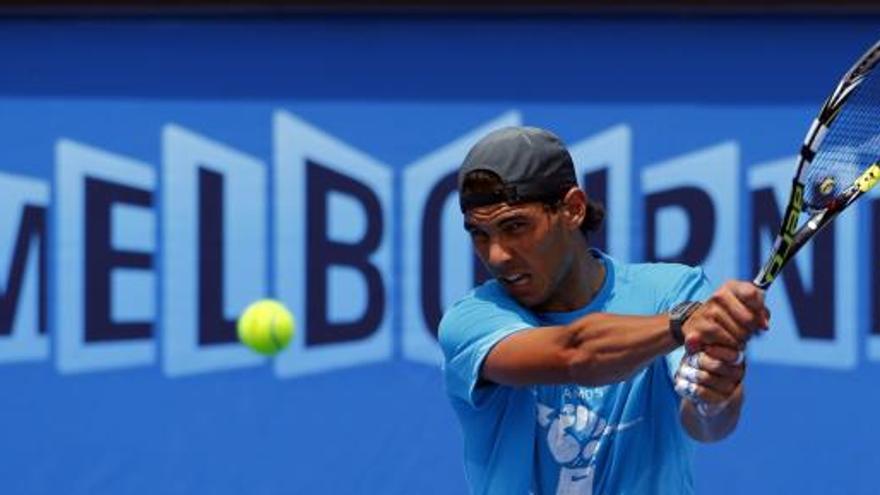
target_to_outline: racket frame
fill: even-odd
[[[857,199],[880,181],[880,163],[876,162],[869,166],[855,182],[823,209],[813,212],[811,216],[802,226],[798,227],[801,214],[804,210],[805,173],[814,159],[819,148],[843,106],[856,89],[880,60],[880,42],[877,42],[853,65],[824,103],[818,115],[808,130],[799,154],[796,174],[793,179],[789,199],[778,234],[775,239],[772,251],[753,281],[756,286],[765,290],[771,285],[788,261],[817,233]]]

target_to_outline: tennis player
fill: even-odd
[[[445,312],[438,331],[445,358],[444,371],[447,392],[463,428],[466,477],[474,494],[692,494],[691,439],[706,442],[722,439],[736,427],[743,402],[743,350],[749,338],[770,325],[762,293],[749,282],[729,281],[713,292],[701,269],[674,264],[623,264],[588,245],[588,233],[599,226],[605,213],[578,186],[571,156],[556,135],[536,128],[505,128],[489,134],[472,148],[459,170],[460,207],[475,250],[494,278],[475,289]],[[682,344],[686,341],[700,346],[685,358]]]

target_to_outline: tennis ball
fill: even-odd
[[[833,192],[835,188],[835,181],[834,177],[826,177],[819,185],[819,191],[821,195],[826,196]]]
[[[294,336],[294,320],[292,315],[280,302],[269,299],[265,299],[254,302],[248,306],[238,320],[237,329],[238,336],[240,341],[258,353],[266,355],[274,355],[286,347]]]

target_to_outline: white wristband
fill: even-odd
[[[698,400],[694,402],[695,408],[700,415],[704,417],[712,417],[717,415],[724,410],[727,406],[729,402],[726,401],[720,404],[710,405]]]
[[[696,393],[696,384],[684,379],[680,378],[675,381],[675,389],[678,394],[682,397],[688,398],[692,400],[698,400]]]

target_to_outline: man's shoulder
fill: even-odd
[[[457,300],[445,311],[444,316],[469,308],[480,307],[490,310],[492,307],[507,308],[517,304],[504,290],[496,280],[492,279],[487,281],[472,289],[466,294]]]
[[[674,283],[685,278],[700,278],[704,275],[702,268],[679,263],[661,262],[643,262],[639,263],[617,263],[618,277],[627,281],[644,282],[663,284]]]
[[[521,322],[528,322],[529,326],[533,324],[534,315],[520,305],[508,295],[496,280],[489,280],[473,289],[450,306],[444,313],[438,328],[438,335],[442,344],[450,337],[464,332],[469,333],[479,329],[479,333],[493,331],[499,328],[521,325]]]
[[[625,293],[638,293],[643,296],[652,295],[660,309],[665,308],[670,302],[682,298],[696,297],[708,285],[708,281],[702,268],[678,263],[656,262],[647,262],[643,263],[617,263],[615,267],[618,290]]]

